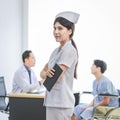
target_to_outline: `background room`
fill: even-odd
[[[91,70],[90,70],[92,63],[94,59],[102,59],[107,62],[108,68],[106,72],[105,73],[113,82],[118,89],[119,87],[119,83],[118,85],[120,78],[119,72],[120,62],[120,54],[118,54],[119,49],[119,44],[118,44],[120,37],[119,32],[120,34],[120,15],[119,0],[114,0],[116,1],[110,0],[75,0],[77,1],[69,0],[60,0],[62,1],[53,0],[52,2],[48,0],[41,1],[37,0],[29,0],[29,22],[28,27],[29,25],[28,40],[28,48],[33,50],[36,56],[36,67],[34,68],[39,78],[39,72],[43,67],[48,60],[49,57],[53,49],[60,45],[58,44],[60,43],[56,43],[54,38],[53,35],[53,22],[56,14],[62,11],[69,10],[74,11],[80,13],[80,17],[78,22],[76,26],[74,37],[73,37],[77,45],[79,52],[78,78],[78,79],[74,81],[74,89],[82,91],[83,90],[91,90],[92,81],[94,80],[94,76],[91,74]]]
[[[59,0],[61,1],[55,0],[11,0],[13,1],[7,0],[0,0],[0,59],[0,76],[4,76],[7,93],[11,92],[13,75],[16,70],[22,63],[21,56],[22,52],[27,49],[31,49],[34,53],[36,58],[36,66],[32,69],[34,69],[39,79],[40,72],[44,65],[48,60],[50,55],[54,48],[56,48],[60,44],[55,42],[53,35],[53,22],[56,14],[62,11],[69,10],[80,13],[80,18],[76,26],[74,37],[74,39],[77,45],[79,53],[78,75],[78,79],[74,81],[74,90],[78,91],[87,90],[91,90],[92,80],[93,82],[94,77],[91,73],[91,66],[94,59],[102,59],[108,63],[108,69],[104,74],[110,78],[117,88],[120,88],[120,76],[119,72],[120,64],[120,55],[119,53],[120,49],[119,45],[120,37],[120,0]],[[2,116],[0,113],[0,119],[5,120],[9,117]]]

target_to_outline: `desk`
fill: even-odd
[[[9,96],[10,114],[9,120],[46,120],[46,110],[44,106],[43,105],[44,96],[42,94],[42,96],[39,94],[30,94],[21,93],[17,94],[11,94],[7,95]]]
[[[18,94],[10,94],[8,95],[9,99],[10,111],[10,115],[9,120],[46,120],[46,109],[43,105],[44,97],[44,95],[36,94],[32,94],[18,93],[20,94],[16,93]],[[75,104],[76,106],[79,102],[79,92],[74,92],[75,100],[76,101]]]

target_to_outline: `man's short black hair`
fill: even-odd
[[[93,63],[97,66],[95,67],[100,67],[101,68],[101,72],[104,73],[105,72],[107,68],[107,64],[102,60],[97,59],[93,61],[95,62]]]
[[[32,54],[32,51],[31,50],[27,50],[23,52],[22,57],[23,62],[25,62],[25,59],[28,58],[29,58],[31,52]]]

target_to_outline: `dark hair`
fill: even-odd
[[[74,33],[75,27],[74,23],[73,23],[66,19],[62,17],[59,17],[55,19],[54,24],[54,26],[56,22],[58,22],[69,30],[71,29],[72,30],[72,34],[70,36],[71,42],[75,49],[76,49],[77,53],[78,56],[78,50],[76,45],[73,39],[72,38]],[[78,61],[75,67],[74,76],[76,79],[77,77],[77,69]]]
[[[105,72],[107,68],[107,64],[102,60],[94,60],[94,65],[95,63],[96,67],[100,67],[101,69],[101,73],[104,73]]]
[[[23,62],[25,62],[25,59],[28,58],[29,58],[31,52],[32,54],[32,51],[31,50],[27,50],[23,52],[22,57]]]

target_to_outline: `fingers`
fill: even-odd
[[[47,76],[51,78],[52,77],[53,77],[55,70],[53,69],[49,69],[46,73]]]

